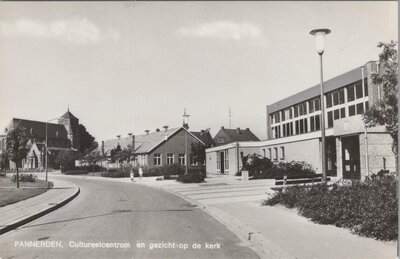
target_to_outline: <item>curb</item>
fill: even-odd
[[[80,189],[81,188],[77,187],[77,191],[72,195],[66,199],[59,203],[53,206],[43,210],[26,218],[19,221],[6,226],[0,229],[0,235],[1,235],[14,229],[28,223],[45,215],[65,205],[71,201],[80,194]]]
[[[264,237],[254,230],[249,227],[243,226],[243,223],[236,219],[226,220],[229,217],[223,217],[221,214],[228,216],[230,216],[214,208],[209,208],[205,205],[197,201],[191,199],[178,193],[172,191],[162,187],[160,189],[177,196],[190,203],[194,204],[203,211],[207,214],[215,219],[223,225],[241,240],[243,245],[247,246],[251,249],[261,258],[296,258],[295,256],[291,255],[280,247],[274,244],[269,240]]]

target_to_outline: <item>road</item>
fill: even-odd
[[[200,209],[177,197],[172,194],[140,185],[82,178],[64,178],[57,176],[79,185],[81,189],[80,195],[67,205],[41,218],[12,231],[0,236],[0,258],[7,258],[154,258],[258,258],[256,254],[248,248],[241,245],[239,239],[219,223]],[[83,246],[97,246],[105,246],[101,248],[84,247]]]

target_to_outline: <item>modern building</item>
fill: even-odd
[[[26,158],[17,166],[26,169],[44,168],[45,158],[46,127],[47,128],[48,150],[50,155],[60,150],[69,151],[78,150],[80,147],[80,142],[79,119],[77,118],[68,110],[67,112],[57,119],[58,123],[43,122],[16,118],[12,118],[11,122],[8,124],[0,138],[0,155],[2,155],[6,148],[6,137],[9,130],[18,126],[23,130],[28,138],[28,145],[29,151]],[[10,161],[10,169],[14,169],[17,165]]]
[[[371,73],[379,71],[379,64],[372,61],[362,66],[324,82],[325,125],[326,139],[326,161],[327,174],[333,177],[348,179],[359,179],[382,169],[395,170],[395,157],[391,150],[392,139],[382,126],[367,129],[362,120],[362,113],[383,96],[383,90],[381,86],[372,84]],[[220,173],[220,168],[224,166],[225,173],[234,174],[240,170],[242,166],[241,156],[251,153],[256,153],[275,161],[289,162],[293,161],[304,161],[312,165],[316,172],[321,173],[321,139],[320,118],[321,114],[320,95],[320,86],[319,84],[270,105],[266,105],[266,117],[267,139],[259,142],[245,142],[220,146],[216,148],[207,149],[207,173]],[[221,160],[223,152],[225,161]],[[225,168],[229,163],[229,170]],[[229,160],[225,159],[228,153]]]
[[[189,168],[200,166],[193,158],[191,155],[191,146],[193,142],[207,147],[212,145],[212,139],[209,131],[204,130],[197,132],[192,132],[188,130],[187,123],[183,127],[169,129],[168,127],[164,126],[164,130],[157,129],[153,133],[146,129],[146,133],[141,135],[131,135],[127,137],[108,140],[102,142],[102,151],[108,158],[109,163],[108,166],[113,166],[110,161],[111,150],[115,149],[118,145],[122,149],[129,148],[132,150],[133,160],[133,166],[155,166],[170,165],[176,163],[181,165],[185,165],[188,163]]]

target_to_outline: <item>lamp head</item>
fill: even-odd
[[[325,47],[325,36],[331,32],[331,30],[327,29],[315,29],[310,32],[310,34],[315,36],[316,42],[316,47],[318,54],[322,55],[324,53]]]

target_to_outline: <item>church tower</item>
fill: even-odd
[[[74,149],[79,149],[79,145],[80,141],[79,136],[79,119],[74,116],[68,109],[68,111],[58,119],[58,124],[63,124],[66,129],[68,137],[68,138],[71,142],[71,147],[76,148]]]

